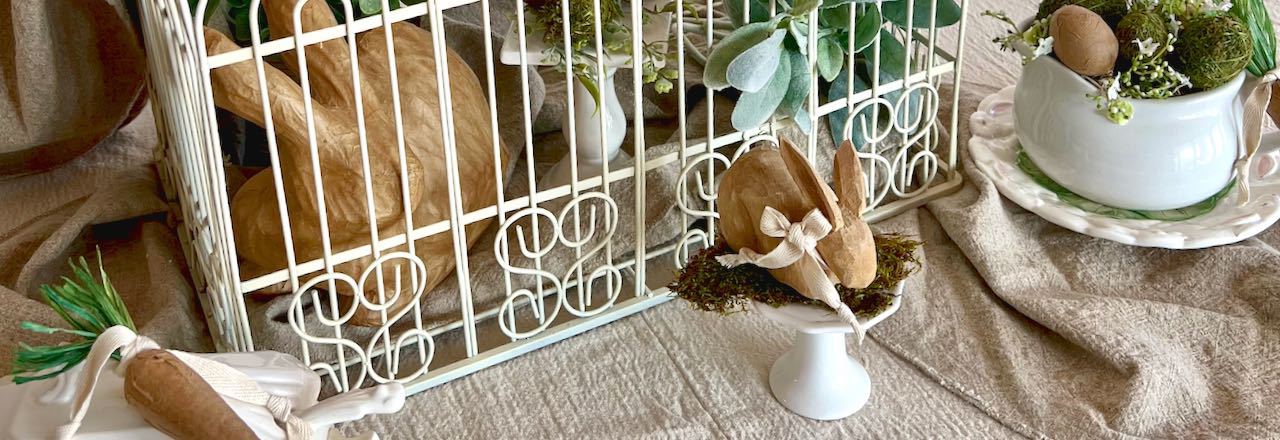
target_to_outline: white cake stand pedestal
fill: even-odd
[[[869,375],[863,365],[847,354],[845,334],[853,332],[852,327],[844,323],[828,308],[804,305],[788,305],[776,308],[759,302],[753,302],[754,309],[770,319],[796,331],[796,338],[793,346],[774,363],[769,373],[769,382],[772,393],[783,406],[795,413],[815,420],[836,420],[850,416],[864,407],[870,396],[872,385]],[[894,313],[900,306],[903,284],[898,285],[892,305],[882,313],[866,322],[868,329]]]

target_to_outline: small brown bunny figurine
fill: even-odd
[[[872,233],[861,217],[866,193],[861,164],[851,143],[847,141],[836,151],[834,181],[839,198],[822,180],[798,150],[786,139],[781,139],[781,148],[757,148],[743,155],[723,174],[718,193],[718,211],[725,240],[739,254],[719,256],[720,263],[730,267],[750,263],[769,269],[772,276],[809,298],[824,302],[853,327],[860,342],[865,331],[850,309],[840,301],[834,285],[839,284],[849,288],[864,288],[874,280],[876,273],[876,253]]]

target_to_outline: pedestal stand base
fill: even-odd
[[[570,165],[570,157],[566,155],[551,169],[538,180],[538,190],[545,190],[568,184],[572,179]],[[588,163],[580,158],[578,165],[578,181],[584,180],[601,175],[600,163]],[[616,170],[623,166],[630,167],[631,156],[624,151],[618,151],[614,158],[610,161],[609,171]]]
[[[861,364],[847,354],[845,347],[845,337],[843,333],[824,333],[820,334],[797,332],[795,345],[774,363],[770,371],[769,382],[773,395],[783,406],[800,415],[817,420],[835,420],[850,416],[862,408],[868,400],[871,392],[871,382],[868,374]]]

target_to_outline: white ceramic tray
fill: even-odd
[[[1280,219],[1280,173],[1276,173],[1280,160],[1280,133],[1269,133],[1262,138],[1262,145],[1253,160],[1250,185],[1253,195],[1250,201],[1242,205],[1238,189],[1233,188],[1211,212],[1188,220],[1174,221],[1119,219],[1087,212],[1062,202],[1057,195],[1036,183],[1016,165],[1016,156],[1020,146],[1014,129],[1013,96],[1014,86],[984,98],[970,120],[971,137],[968,149],[979,171],[991,180],[1002,195],[1024,208],[1055,224],[1076,232],[1129,245],[1175,249],[1195,249],[1235,243],[1260,233]]]

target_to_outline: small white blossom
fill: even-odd
[[[1106,91],[1106,97],[1108,101],[1119,99],[1120,83],[1121,82],[1113,78],[1109,80],[1109,84]]]
[[[1232,6],[1232,2],[1229,0],[1218,1],[1208,0],[1203,3],[1201,12],[1205,13],[1216,12],[1226,12],[1230,10]]]
[[[1054,38],[1051,36],[1039,39],[1038,44],[1033,53],[1037,57],[1049,54],[1053,51]]]
[[[1142,40],[1134,40],[1134,42],[1138,48],[1138,52],[1143,56],[1149,57],[1154,55],[1160,46],[1153,41],[1150,37]]]

